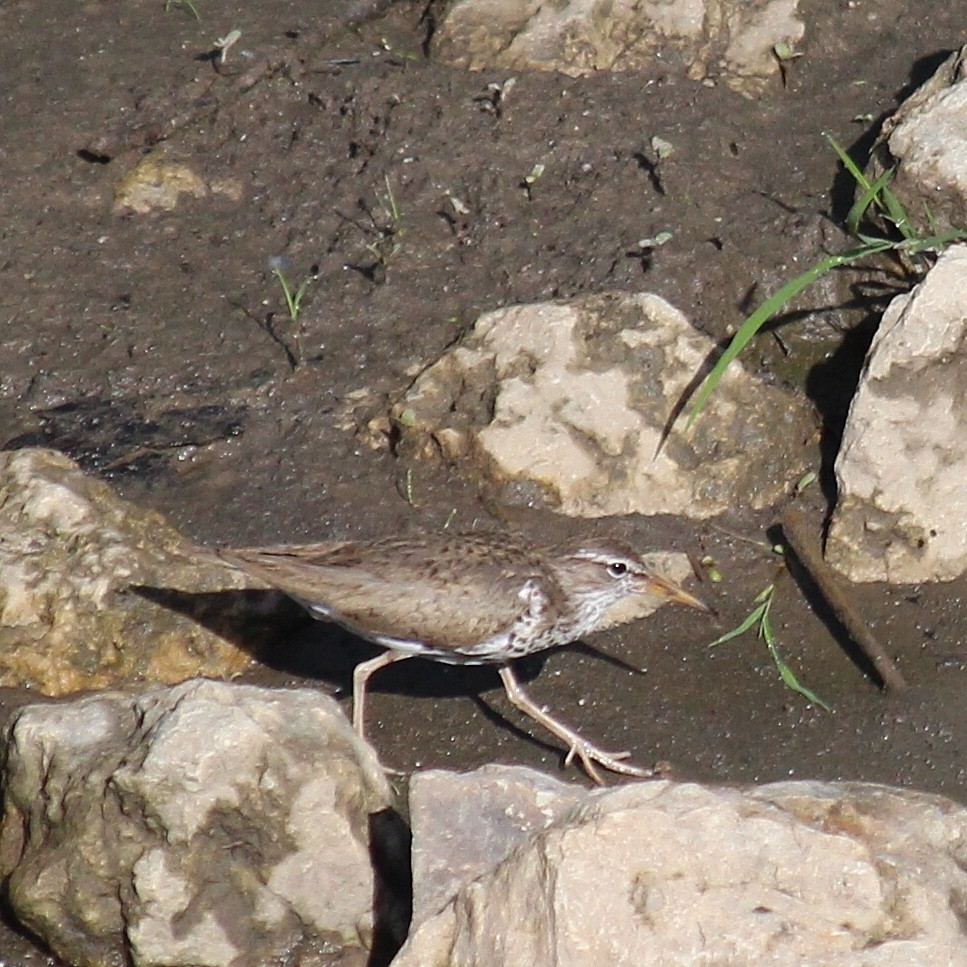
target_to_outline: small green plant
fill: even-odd
[[[374,227],[379,236],[376,242],[364,246],[380,264],[385,265],[399,250],[404,231],[402,224],[402,216],[393,191],[388,175],[384,174],[385,192],[385,197],[381,199],[384,209],[385,223],[378,222],[370,215]]]
[[[165,6],[164,8],[166,13],[170,12],[173,8],[185,10],[189,12],[199,21],[201,20],[197,7],[192,0],[165,0]]]
[[[545,172],[545,165],[541,163],[535,163],[530,172],[522,179],[521,186],[530,202],[532,199],[532,190],[534,185],[538,182]]]
[[[228,52],[240,39],[242,35],[240,29],[233,29],[223,37],[217,38],[213,43],[214,50],[218,52],[217,56],[220,64],[224,64],[227,58]]]
[[[283,270],[281,259],[275,258],[270,259],[270,265],[282,288],[290,317],[293,322],[297,321],[301,308],[301,303],[306,292],[313,279],[312,275],[306,277],[297,289],[293,289]]]
[[[872,183],[836,140],[829,136],[828,140],[844,166],[862,191],[844,221],[847,230],[862,243],[844,253],[829,256],[783,286],[745,319],[714,366],[702,382],[694,398],[685,426],[687,432],[717,387],[729,365],[753,339],[764,325],[801,291],[831,270],[886,251],[893,251],[900,259],[918,263],[921,274],[926,266],[925,255],[943,250],[955,241],[967,238],[967,230],[955,229],[938,233],[931,214],[927,212],[931,234],[925,238],[918,235],[902,205],[889,187],[896,169],[888,169]],[[888,231],[881,235],[869,234],[861,230],[862,223],[875,217],[889,225]]]
[[[812,691],[800,683],[792,669],[780,656],[771,622],[770,613],[775,591],[775,583],[771,583],[754,599],[754,608],[739,625],[710,643],[709,647],[714,647],[739,637],[758,625],[758,636],[763,639],[782,680],[786,686],[827,711],[832,711],[831,707]],[[772,549],[782,554],[785,550],[779,545]]]
[[[405,61],[417,61],[421,58],[417,54],[409,53],[394,49],[386,38],[380,38],[380,46],[389,54]]]
[[[414,492],[413,477],[411,468],[407,468],[402,485],[401,493],[409,507],[416,507]]]

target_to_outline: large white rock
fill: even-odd
[[[792,47],[805,33],[797,12],[798,0],[645,0],[616,0],[606,4],[596,0],[570,0],[549,4],[536,0],[459,0],[448,7],[433,37],[433,56],[470,69],[554,70],[573,77],[596,71],[642,70],[653,65],[658,58],[683,60],[692,79],[721,76],[727,85],[746,94],[759,93],[779,72],[779,62],[773,50],[779,43]]]
[[[886,167],[896,167],[895,178],[890,187],[902,202],[909,218],[926,235],[937,229],[967,228],[967,46],[948,58],[929,79],[885,121],[874,154],[873,174],[877,175]]]
[[[372,862],[374,818],[390,809],[391,794],[373,751],[357,737],[334,701],[314,690],[273,690],[197,680],[136,695],[107,691],[70,703],[27,706],[17,713],[7,736],[0,852],[0,870],[12,914],[68,963],[79,967],[132,962],[140,967],[185,965],[255,967],[324,946],[369,946],[374,928],[374,896],[385,894]]]
[[[733,364],[697,423],[687,435],[682,432],[683,418],[671,425],[697,375],[716,350],[713,341],[695,330],[682,313],[656,294],[612,293],[565,301],[515,306],[483,314],[465,338],[423,373],[393,410],[405,446],[423,456],[440,453],[531,499],[543,499],[560,512],[574,516],[670,513],[702,518],[719,514],[738,504],[758,508],[771,506],[801,474],[815,429],[803,406],[788,394],[754,379]]]
[[[884,315],[871,346],[847,420],[836,465],[839,495],[827,543],[826,558],[854,581],[914,582],[952,579],[967,571],[967,355],[967,245],[949,249],[914,290],[893,300]]]
[[[392,967],[458,967],[693,967],[698,964],[740,964],[746,967],[956,967],[967,965],[963,923],[967,810],[941,797],[863,783],[787,782],[746,790],[657,781],[595,791],[557,790],[541,775],[491,768],[484,773],[457,777],[439,773],[411,793],[415,855],[423,857],[418,869],[444,871],[450,859],[452,898],[443,905],[439,878],[418,905],[422,917]],[[445,810],[455,803],[460,829],[442,821],[433,799],[442,799]]]

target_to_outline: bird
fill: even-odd
[[[650,568],[628,543],[615,538],[577,538],[544,547],[512,534],[478,532],[463,534],[428,534],[363,541],[334,541],[312,544],[215,549],[220,560],[294,599],[315,618],[333,622],[386,650],[354,667],[352,723],[363,739],[367,682],[377,670],[415,656],[449,664],[495,664],[510,703],[567,745],[565,767],[577,759],[594,783],[604,783],[597,766],[619,774],[645,778],[655,773],[626,762],[631,753],[605,751],[538,705],[522,687],[511,665],[518,658],[580,640],[584,635],[635,619],[637,611],[669,601],[710,612],[702,601]]]

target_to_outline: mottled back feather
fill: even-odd
[[[558,598],[559,591],[537,552],[514,539],[488,535],[482,539],[469,535],[387,539],[363,544],[333,542],[311,545],[294,545],[218,551],[221,558],[295,598],[315,614],[343,624],[362,637],[393,647],[392,643],[418,642],[441,652],[463,651],[510,630],[528,613],[528,601],[518,593],[528,580],[536,582],[547,597]],[[467,567],[468,558],[473,558],[473,567]]]

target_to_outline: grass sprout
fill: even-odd
[[[223,37],[217,38],[213,43],[214,48],[218,53],[219,62],[223,65],[226,61],[228,52],[241,38],[241,31],[237,29],[233,29]]]
[[[529,202],[532,200],[532,188],[543,175],[546,169],[544,163],[535,163],[530,171],[523,179],[519,186],[524,190]]]
[[[771,583],[755,598],[753,609],[740,624],[710,643],[709,647],[714,647],[732,640],[744,634],[757,626],[759,636],[765,643],[771,658],[784,684],[789,688],[830,713],[833,709],[816,694],[800,682],[791,668],[779,654],[770,615],[775,592],[775,584]]]
[[[417,507],[414,495],[414,489],[412,469],[407,467],[400,491],[407,504],[411,507]]]
[[[379,237],[376,242],[365,245],[366,250],[372,254],[379,264],[385,265],[400,249],[400,241],[404,234],[401,212],[396,200],[388,175],[384,174],[385,196],[381,200],[384,208],[385,224],[373,222]]]
[[[416,54],[401,51],[393,48],[388,39],[384,37],[380,39],[380,45],[384,51],[393,56],[398,57],[405,61],[417,61],[421,58]]]
[[[193,0],[165,0],[165,4],[164,9],[166,13],[170,12],[173,8],[186,10],[192,14],[196,20],[200,21],[200,15],[196,6]]]
[[[714,366],[701,383],[692,403],[684,429],[688,431],[718,386],[727,368],[773,316],[777,314],[800,292],[832,270],[887,251],[893,251],[905,263],[916,263],[915,277],[922,275],[928,266],[926,255],[944,250],[954,242],[967,238],[967,231],[957,228],[939,233],[929,209],[927,215],[930,234],[923,237],[913,226],[906,211],[889,186],[895,174],[895,167],[888,170],[871,182],[835,138],[828,137],[828,141],[846,170],[857,184],[860,192],[845,221],[845,227],[861,244],[840,254],[829,256],[788,282],[745,319]],[[884,223],[887,227],[883,234],[871,234],[862,228],[867,222]]]
[[[272,263],[272,270],[281,285],[290,317],[293,322],[297,321],[301,308],[302,301],[310,284],[313,280],[313,275],[307,276],[297,288],[293,289],[283,270],[281,265]]]

